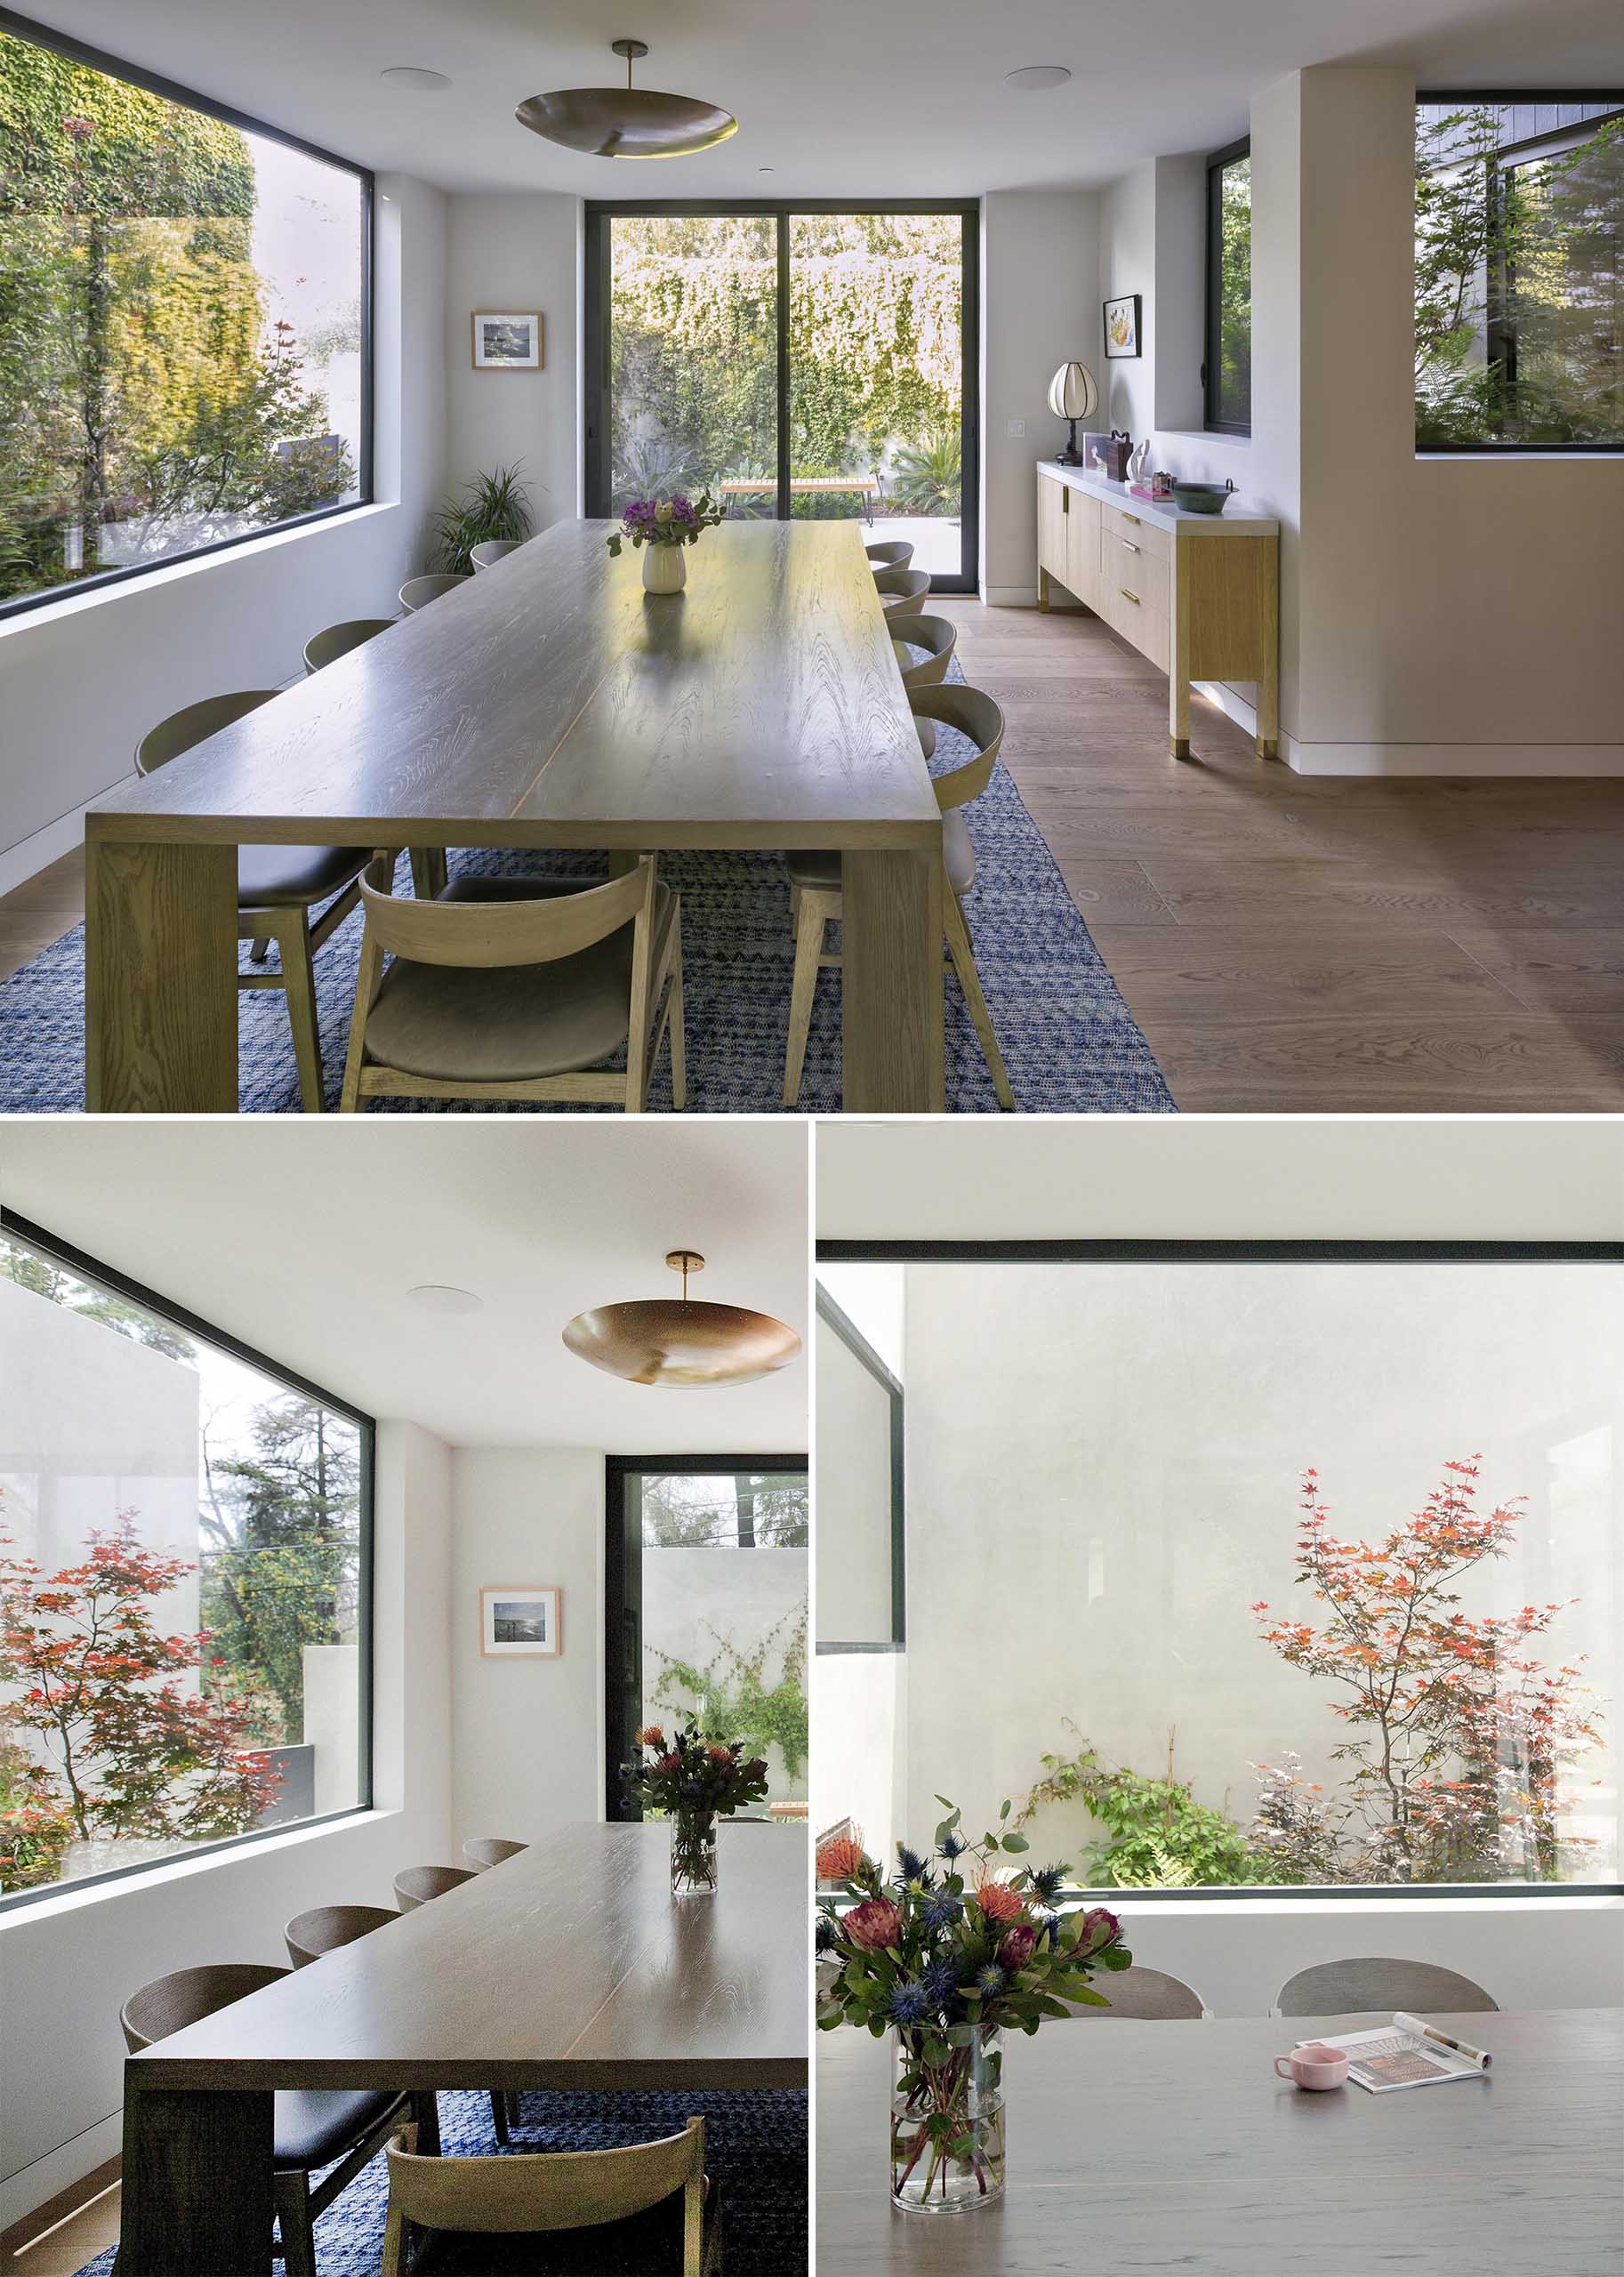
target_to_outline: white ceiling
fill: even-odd
[[[1403,63],[1433,85],[1617,86],[1624,73],[1619,0],[1142,0],[1130,12],[1099,0],[23,0],[22,12],[364,164],[412,172],[453,190],[559,189],[597,197],[971,197],[992,189],[1099,184],[1143,157],[1214,148],[1245,130],[1250,95],[1294,68],[1325,61]],[[711,154],[641,165],[583,157],[553,149],[514,121],[522,97],[561,85],[616,83],[623,68],[607,46],[620,34],[648,42],[639,83],[721,103],[740,117],[740,133]],[[1042,61],[1067,64],[1074,78],[1058,92],[1018,95],[1002,84],[1009,70]],[[430,96],[385,88],[378,73],[405,64],[449,73],[452,90]]]
[[[663,1257],[679,1243],[697,1247],[710,1261],[694,1295],[762,1309],[808,1333],[808,1135],[800,1122],[631,1122],[599,1117],[70,1122],[20,1119],[0,1123],[0,1203],[376,1416],[414,1420],[455,1445],[583,1445],[621,1453],[800,1452],[808,1445],[805,1356],[776,1376],[737,1388],[685,1391],[625,1385],[573,1357],[559,1341],[564,1323],[591,1305],[677,1292]],[[404,1301],[407,1289],[425,1282],[462,1285],[486,1300],[476,1316],[434,1316]]]

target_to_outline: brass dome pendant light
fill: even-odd
[[[591,1309],[574,1317],[563,1330],[563,1340],[573,1354],[629,1382],[680,1388],[739,1385],[754,1381],[785,1366],[801,1352],[801,1340],[790,1327],[767,1315],[733,1306],[689,1299],[687,1276],[703,1269],[705,1259],[695,1250],[679,1249],[666,1253],[666,1266],[682,1274],[682,1298],[630,1301]]]
[[[713,147],[736,132],[737,120],[728,111],[701,100],[632,86],[632,62],[649,52],[646,42],[619,37],[611,43],[613,52],[627,60],[627,82],[624,89],[599,87],[564,89],[533,96],[519,103],[516,116],[521,124],[546,139],[574,151],[616,158],[660,158],[696,153]]]

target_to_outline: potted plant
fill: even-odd
[[[533,527],[528,494],[517,468],[499,468],[494,473],[476,475],[456,499],[436,517],[432,567],[440,574],[470,575],[472,550],[478,545],[494,540],[522,541],[529,536]]]
[[[1002,1872],[1004,1856],[1026,1851],[1026,1837],[1004,1830],[1012,1806],[1002,1805],[999,1828],[974,1844],[962,1837],[960,1809],[938,1797],[947,1813],[928,1857],[898,1845],[896,1871],[888,1885],[877,1863],[860,1855],[841,1894],[819,1903],[816,1942],[820,1963],[819,2029],[847,2024],[893,2036],[895,2069],[890,2121],[892,2199],[901,2210],[950,2214],[993,2203],[1004,2188],[1005,2136],[1001,2085],[1002,2037],[1006,2026],[1033,2034],[1045,2018],[1067,2016],[1067,2004],[1110,2005],[1089,1981],[1096,1971],[1126,1969],[1131,1959],[1115,1916],[1100,1907],[1062,1913],[1056,1904],[1068,1875],[1064,1864]]]
[[[760,1758],[744,1758],[742,1742],[706,1739],[693,1725],[667,1739],[662,1726],[649,1724],[635,1734],[639,1757],[624,1767],[628,1791],[671,1820],[671,1885],[673,1896],[684,1898],[714,1894],[717,1879],[716,1820],[735,1814],[743,1805],[764,1798],[768,1787],[766,1762]]]
[[[610,557],[618,558],[626,542],[643,551],[643,581],[646,590],[655,594],[675,594],[686,584],[685,547],[695,543],[704,529],[719,525],[725,516],[706,488],[695,502],[680,494],[667,498],[629,501],[623,511],[621,529],[611,534],[607,542]]]

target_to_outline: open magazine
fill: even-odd
[[[1480,2077],[1489,2070],[1492,2056],[1404,2012],[1398,2012],[1390,2024],[1344,2034],[1318,2035],[1320,2044],[1345,2051],[1349,2060],[1348,2078],[1371,2093],[1387,2092],[1453,2080]]]

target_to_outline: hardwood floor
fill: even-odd
[[[70,2277],[119,2238],[120,2187],[115,2171],[110,2179],[103,2173],[91,2176],[0,2239],[0,2277]]]
[[[1092,616],[1006,609],[945,598],[930,606],[956,623],[964,676],[998,698],[1009,720],[1002,756],[1183,1109],[1233,1113],[1624,1111],[1624,782],[1305,777],[1254,756],[1250,740],[1212,704],[1195,700],[1191,762],[1166,755],[1166,682]]]
[[[1183,1109],[1210,1112],[1624,1112],[1624,782],[1304,777],[1254,757],[1249,739],[1212,705],[1196,700],[1192,762],[1167,758],[1165,681],[1095,618],[941,599],[931,607],[956,622],[965,677],[995,695],[1009,718],[1003,757]],[[0,901],[0,978],[60,936],[82,913],[82,864],[75,853]]]

